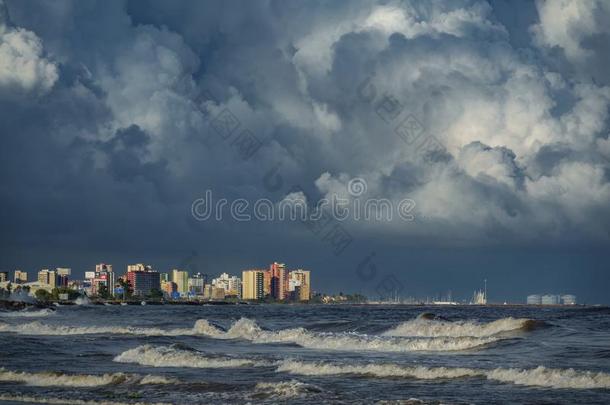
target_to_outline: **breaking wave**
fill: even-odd
[[[606,389],[610,388],[610,374],[601,372],[582,371],[571,369],[553,369],[540,366],[533,369],[497,369],[487,372],[487,378],[503,382],[510,382],[518,385],[537,386],[556,388],[581,389]]]
[[[415,319],[407,321],[383,333],[386,336],[434,337],[463,337],[467,336],[476,337],[490,337],[505,332],[519,330],[528,330],[533,328],[541,322],[529,319],[515,318],[510,317],[506,318],[502,318],[488,323],[482,323],[474,321],[458,321],[452,322],[443,320],[429,319],[421,316]]]
[[[473,369],[463,368],[455,368],[437,367],[431,368],[422,366],[408,367],[392,364],[366,364],[344,365],[325,363],[317,363],[313,362],[309,363],[291,360],[284,360],[276,371],[301,375],[318,376],[348,374],[381,377],[396,377],[422,379],[431,379],[456,378],[482,376],[481,372]]]
[[[55,313],[55,311],[51,309],[47,308],[35,311],[25,310],[10,312],[0,312],[0,317],[45,317],[51,315]]]
[[[154,336],[169,336],[190,335],[197,334],[191,329],[173,329],[167,330],[156,328],[109,326],[79,326],[49,325],[37,321],[29,323],[13,325],[9,324],[0,324],[0,332],[11,332],[26,335],[60,335],[58,336],[71,335],[104,334],[125,334]]]
[[[307,348],[330,350],[359,351],[406,352],[415,351],[456,351],[477,348],[498,341],[493,337],[482,337],[464,336],[448,337],[444,336],[432,337],[401,337],[368,335],[350,332],[339,333],[333,332],[312,332],[302,328],[296,328],[273,331],[262,330],[253,320],[242,318],[233,324],[227,332],[209,323],[206,319],[197,320],[192,328],[170,329],[135,327],[112,327],[90,326],[77,327],[60,325],[49,325],[38,322],[16,325],[0,324],[0,332],[11,332],[29,335],[70,335],[93,334],[126,334],[156,336],[200,335],[218,339],[244,339],[256,343],[291,343]]]
[[[203,320],[198,321],[200,329],[209,336],[217,338],[234,339],[243,339],[258,343],[291,343],[307,348],[327,350],[360,351],[404,352],[415,351],[449,351],[470,349],[495,342],[495,338],[476,338],[470,337],[448,338],[430,338],[426,339],[418,338],[388,337],[353,333],[311,332],[303,328],[286,329],[277,331],[265,331],[253,321],[246,318],[242,318],[233,324],[229,330],[224,332]]]
[[[148,345],[144,345],[125,351],[114,358],[114,362],[129,363],[134,363],[142,365],[157,367],[179,367],[202,368],[229,368],[259,366],[268,366],[272,364],[266,362],[253,360],[234,358],[223,356],[207,356],[195,351],[185,350],[172,347],[165,347]]]
[[[384,378],[442,379],[477,377],[507,383],[521,385],[554,388],[583,389],[610,389],[610,374],[601,372],[583,371],[571,369],[553,369],[540,366],[536,368],[528,369],[499,368],[490,370],[482,369],[414,366],[410,367],[393,364],[339,364],[308,362],[285,360],[280,365],[276,371],[299,375],[314,376],[339,375],[346,374]]]
[[[109,385],[126,384],[166,384],[173,383],[176,381],[160,376],[145,375],[145,376],[121,373],[104,374],[100,375],[74,374],[67,374],[59,372],[38,372],[32,373],[11,371],[0,367],[0,382],[12,382],[41,387],[51,386],[72,387],[93,387]]]
[[[322,389],[314,385],[305,383],[295,380],[290,381],[274,382],[263,382],[259,383],[255,386],[253,398],[278,399],[285,399],[301,397],[322,392]]]

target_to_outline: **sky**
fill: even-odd
[[[0,269],[35,272],[42,268],[71,267],[76,278],[103,261],[122,273],[127,264],[142,262],[164,272],[176,267],[212,275],[266,267],[274,260],[312,271],[313,290],[327,292],[359,292],[374,297],[402,296],[435,297],[452,292],[453,299],[467,299],[486,281],[491,302],[522,302],[531,293],[574,293],[580,302],[610,304],[610,70],[610,3],[606,1],[477,1],[139,1],[64,1],[0,0]],[[408,215],[379,219],[331,216],[326,222],[232,218],[226,208],[221,219],[204,218],[206,192],[229,202],[269,200],[271,208],[301,198],[311,209],[324,199],[341,198],[351,203],[383,199]]]

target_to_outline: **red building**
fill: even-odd
[[[265,290],[269,291],[269,295],[273,298],[279,300],[283,300],[287,298],[288,284],[288,279],[285,264],[275,262],[270,265],[270,268],[264,278],[266,284],[265,286]]]

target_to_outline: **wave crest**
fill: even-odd
[[[305,383],[295,380],[290,381],[274,382],[263,382],[257,383],[253,397],[258,399],[259,398],[284,399],[301,397],[322,392],[322,389],[314,385]]]
[[[67,374],[59,372],[38,372],[32,373],[11,371],[0,367],[0,381],[5,382],[12,382],[41,387],[51,386],[72,387],[92,387],[121,384],[125,383],[130,384],[167,384],[172,383],[175,381],[161,376],[153,376],[149,375],[143,376],[121,373],[115,373],[98,375],[78,374]]]
[[[247,318],[241,318],[233,324],[229,330],[225,332],[204,319],[197,320],[192,328],[183,328],[166,330],[158,328],[119,326],[114,327],[49,325],[38,322],[16,325],[0,324],[0,332],[11,332],[29,335],[69,335],[92,334],[127,334],[151,336],[170,336],[193,335],[205,336],[218,339],[244,339],[256,343],[286,343],[295,344],[307,348],[327,350],[404,352],[417,351],[456,351],[477,348],[498,341],[492,337],[479,337],[465,336],[447,337],[443,336],[435,337],[410,337],[369,335],[352,332],[314,332],[301,328],[295,328],[272,331],[263,330],[255,321]]]
[[[489,370],[485,369],[413,366],[403,366],[395,364],[340,364],[294,361],[296,360],[284,360],[276,371],[299,375],[314,376],[337,375],[347,374],[383,378],[443,379],[477,377],[507,383],[521,385],[551,388],[586,389],[610,389],[610,374],[600,372],[582,371],[571,369],[553,369],[540,366],[529,369],[499,368]]]
[[[384,336],[436,337],[490,337],[505,332],[519,330],[528,330],[534,328],[537,324],[535,320],[509,317],[500,319],[487,323],[482,323],[474,321],[458,321],[452,322],[444,320],[431,319],[424,317],[419,317],[415,319],[407,321],[383,333]]]
[[[54,314],[55,312],[54,310],[47,308],[33,311],[29,310],[25,310],[10,312],[0,312],[0,316],[9,318],[16,317],[45,317]]]
[[[227,368],[257,366],[265,366],[270,364],[253,360],[225,357],[227,356],[207,356],[195,351],[184,350],[173,347],[167,347],[147,345],[142,345],[124,352],[115,357],[113,361],[124,363],[134,363],[142,365],[157,367],[179,367],[202,368]]]
[[[424,379],[460,378],[465,377],[482,376],[481,372],[476,370],[465,368],[456,368],[438,367],[432,368],[421,366],[407,367],[391,364],[342,365],[338,365],[326,363],[308,363],[291,360],[285,360],[280,365],[277,371],[310,376],[315,376],[349,374],[379,377],[396,377]]]

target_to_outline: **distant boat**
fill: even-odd
[[[146,301],[141,301],[141,305],[147,305]]]
[[[125,302],[121,302],[120,305],[122,306],[124,306],[129,305]]]

